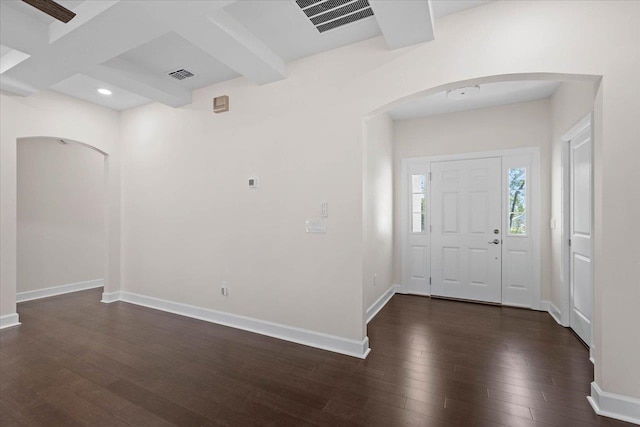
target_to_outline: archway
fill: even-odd
[[[102,150],[76,141],[48,137],[44,138],[19,138],[17,145],[17,217],[17,246],[16,299],[19,303],[103,286],[108,241],[106,237],[105,205],[107,182],[105,171],[105,161],[107,156]]]
[[[111,252],[114,248],[113,237],[109,231],[113,222],[112,213],[110,213],[109,181],[110,177],[109,168],[111,157],[109,153],[95,144],[80,141],[70,138],[46,135],[47,136],[35,135],[23,136],[16,138],[14,155],[17,151],[17,144],[24,140],[35,139],[49,141],[56,144],[63,140],[65,144],[79,145],[96,152],[104,156],[103,198],[104,202],[104,255],[103,267],[104,275],[104,286],[105,292],[109,289],[110,281],[109,275],[111,261],[110,257]],[[16,249],[14,246],[13,251],[12,263],[14,275],[11,286],[8,290],[9,295],[5,294],[3,297],[10,297],[13,302],[13,306],[16,307],[17,282],[15,279],[15,273],[17,270],[17,256]],[[2,316],[1,327],[5,328],[19,325],[20,323],[17,311],[14,307],[13,314]],[[16,184],[11,195],[12,207],[16,207],[17,189],[16,176],[13,177]],[[14,233],[17,231],[17,222],[14,211],[14,215],[10,226]],[[6,292],[6,286],[2,290]]]
[[[367,202],[367,195],[373,193],[367,186],[372,177],[367,177],[366,160],[371,156],[371,152],[367,153],[372,140],[370,128],[372,120],[381,116],[386,116],[389,111],[399,106],[407,104],[421,98],[456,88],[502,82],[535,81],[581,82],[593,85],[594,91],[591,107],[595,112],[594,119],[596,130],[602,126],[602,112],[601,76],[595,75],[552,73],[519,73],[515,74],[492,75],[448,83],[417,92],[386,103],[374,109],[363,117],[363,156],[365,160],[365,170],[363,174],[363,192],[365,199],[363,213],[363,232],[366,249],[367,235],[373,233],[373,227],[367,228],[367,224],[371,225],[376,221],[366,217],[369,213],[366,207],[380,205],[379,201]],[[367,259],[367,255],[375,252],[365,250],[363,265],[363,311],[365,315],[365,337],[366,335],[366,324],[396,292],[402,292],[402,284],[392,280],[393,286],[388,290],[378,289],[374,295],[367,297],[367,290],[371,288],[371,276],[373,271],[369,266],[391,265],[394,269],[393,260],[385,259]],[[564,326],[568,326],[565,317],[569,310],[570,292],[569,283],[561,277],[559,286],[560,302],[562,317],[556,320]],[[542,256],[558,258],[555,262],[561,265],[562,261],[559,259],[564,248],[559,247],[563,224],[559,224],[549,243],[554,250]],[[562,190],[561,173],[550,168],[547,178],[552,188],[553,204]],[[554,151],[553,164],[560,169],[560,157],[556,157],[559,152]],[[598,146],[602,144],[599,132],[596,132],[595,142],[596,150],[598,154]],[[596,164],[594,177],[596,184],[602,179]],[[561,210],[560,206],[552,206],[551,194],[549,194],[549,209]],[[595,193],[594,204],[601,203],[601,195]],[[393,229],[385,232],[389,236],[393,236],[397,229],[393,224]],[[542,309],[554,314],[548,305],[543,304]],[[544,220],[541,225],[542,230],[549,230]],[[383,198],[393,200],[393,195],[384,195]],[[552,261],[547,261],[546,268],[551,269]],[[594,341],[596,345],[601,337],[595,336]],[[397,252],[397,246],[393,242],[393,252]],[[559,139],[550,142],[550,144],[560,143]],[[372,240],[380,241],[380,234]],[[392,169],[398,166],[394,164],[386,169]],[[392,187],[391,191],[396,192],[397,188]],[[596,155],[595,162],[601,161]],[[561,211],[553,215],[563,215]],[[598,334],[598,328],[594,328],[595,333]],[[560,222],[561,216],[556,217]]]

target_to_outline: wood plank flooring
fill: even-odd
[[[547,313],[409,296],[396,295],[368,326],[372,352],[365,361],[121,302],[100,304],[100,288],[17,305],[23,325],[0,332],[0,426],[172,426],[307,426],[617,426],[626,424],[595,415],[586,400],[593,372],[587,351],[569,331],[557,325]]]

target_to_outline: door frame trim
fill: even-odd
[[[533,282],[534,298],[530,309],[541,310],[541,239],[542,235],[541,224],[541,188],[540,155],[541,148],[536,146],[510,149],[449,154],[420,157],[401,158],[401,169],[400,226],[402,231],[400,240],[401,244],[401,278],[400,293],[430,296],[430,287],[428,292],[409,292],[406,285],[408,277],[407,271],[408,267],[408,255],[407,251],[409,222],[409,204],[407,175],[410,165],[426,164],[428,172],[431,168],[431,163],[445,161],[465,160],[523,155],[530,155],[532,162],[532,170],[534,186],[531,195],[532,204],[537,207],[531,219],[531,225],[534,231],[533,248],[533,262],[534,278]],[[431,216],[431,180],[427,182],[427,203],[426,212],[430,222]],[[427,235],[427,245],[431,246],[431,234],[430,231]],[[428,266],[429,275],[431,276],[431,262]],[[503,212],[505,207],[501,206]]]
[[[595,218],[594,213],[594,164],[595,160],[594,155],[594,112],[591,111],[565,133],[561,138],[561,177],[562,181],[561,192],[561,278],[562,299],[561,316],[561,324],[565,327],[570,327],[571,296],[570,261],[570,249],[569,245],[570,227],[570,141],[578,135],[587,125],[591,126],[592,149],[591,165],[592,169],[591,178],[591,198],[592,202],[591,209],[592,219]],[[593,313],[591,333],[590,360],[595,363],[594,359],[595,351],[593,335],[594,331],[595,306],[593,306]],[[592,221],[592,265],[595,269],[595,244],[594,225]],[[593,301],[595,305],[595,287],[594,289]]]

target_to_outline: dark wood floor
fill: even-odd
[[[560,327],[545,313],[407,296],[396,295],[369,325],[372,352],[366,361],[124,303],[100,304],[100,290],[90,290],[18,305],[22,326],[0,332],[0,425],[161,426],[266,425],[283,426],[319,425],[444,426],[563,426],[620,425],[624,423],[596,416],[586,400],[593,371],[586,350],[568,330]]]

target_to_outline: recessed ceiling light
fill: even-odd
[[[100,88],[96,91],[101,94],[106,96],[111,95],[112,95],[112,91],[108,89],[104,88]]]

